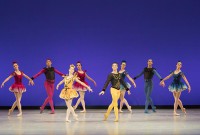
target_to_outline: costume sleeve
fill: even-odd
[[[105,91],[109,84],[112,78],[112,74],[109,74],[105,83],[102,91]]]
[[[41,74],[45,72],[45,69],[42,69],[42,70],[32,77],[31,78],[32,80],[36,78],[41,75]]]
[[[54,68],[54,72],[60,75],[61,76],[66,75],[62,73],[61,72]]]
[[[140,76],[144,74],[144,69],[141,73],[133,78],[135,80],[140,77]]]
[[[155,73],[157,77],[161,80],[162,80],[162,78],[159,74],[155,69],[153,69],[153,73]]]

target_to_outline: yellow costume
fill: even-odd
[[[79,96],[76,90],[72,88],[74,81],[76,78],[76,76],[75,76],[71,78],[64,77],[66,78],[64,78],[65,80],[64,81],[65,85],[64,86],[64,90],[63,88],[59,96],[61,99],[69,100],[70,99],[77,98]]]

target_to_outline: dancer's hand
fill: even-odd
[[[191,89],[190,85],[188,88],[188,93],[190,93]]]
[[[93,92],[93,91],[89,86],[88,88],[89,92]]]
[[[102,91],[98,94],[100,95],[104,95],[104,93],[106,92]]]
[[[95,88],[97,85],[95,81],[94,80],[93,84],[94,82]]]
[[[136,83],[133,83],[134,88],[136,88]]]
[[[127,91],[128,95],[132,94],[131,93],[130,90]]]
[[[57,85],[56,87],[57,91],[59,89],[59,85]]]
[[[4,83],[2,83],[1,86],[2,89],[4,87]]]
[[[29,86],[31,83],[32,87],[34,84],[33,80],[30,80],[29,82]]]
[[[162,87],[165,87],[165,85],[164,81],[161,81],[160,84]]]

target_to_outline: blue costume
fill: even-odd
[[[128,74],[125,70],[124,72],[120,73],[122,80],[126,81],[125,80],[126,75],[128,75]],[[124,86],[121,84],[120,85],[120,90],[125,90]],[[128,82],[125,82],[128,88],[129,88],[130,90],[131,86]]]
[[[153,111],[155,112],[156,107],[154,105],[152,100],[150,96],[152,92],[153,87],[153,83],[152,79],[155,73],[157,75],[160,80],[162,80],[161,76],[159,75],[155,68],[148,68],[146,67],[138,76],[134,77],[134,80],[138,78],[142,75],[144,74],[145,88],[146,101],[145,104],[145,113],[148,113],[148,107],[150,103],[151,106]]]
[[[183,72],[179,72],[178,74],[174,74],[174,71],[172,74],[174,79],[172,83],[170,84],[168,88],[169,90],[169,91],[173,92],[176,91],[177,92],[182,91],[187,89],[186,83],[185,85],[182,81],[181,83],[181,78],[184,76]]]

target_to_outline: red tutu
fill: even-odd
[[[73,88],[77,90],[78,91],[87,91],[87,88],[77,82],[75,82],[73,86]],[[86,82],[85,81],[85,77],[86,71],[83,71],[83,73],[81,73],[77,71],[76,74],[77,72],[77,77],[79,80],[87,85],[89,84]]]
[[[12,92],[25,92],[26,90],[26,89],[22,83],[23,72],[22,71],[20,75],[19,75],[14,72],[10,75],[13,75],[15,80],[15,83],[11,86],[10,86],[9,90]]]

